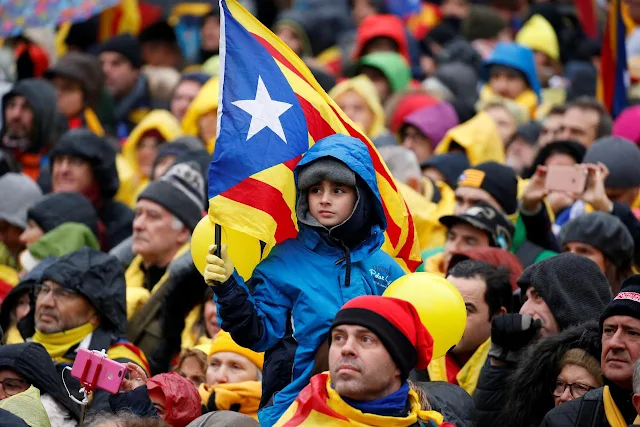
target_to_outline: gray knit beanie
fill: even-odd
[[[598,266],[592,261],[579,255],[568,253],[564,253],[536,263],[528,267],[517,281],[523,296],[529,287],[533,287],[542,296],[562,331],[572,325],[580,324],[584,322],[598,320],[601,314],[612,299],[610,284]]]
[[[205,187],[204,180],[199,167],[195,162],[189,162],[173,165],[159,180],[151,182],[138,197],[138,200],[145,199],[150,200],[160,205],[177,217],[189,230],[193,231],[197,224],[202,219],[205,208]]]
[[[301,168],[298,173],[298,190],[303,191],[307,190],[313,185],[325,180],[329,180],[354,187],[356,184],[356,175],[345,163],[332,157],[322,157]]]
[[[605,187],[624,189],[633,188],[640,185],[640,148],[633,142],[624,138],[615,136],[608,136],[599,139],[589,148],[582,162],[595,164],[601,162],[606,165],[609,170],[609,174],[605,182]]]
[[[585,214],[573,219],[567,223],[560,229],[559,240],[562,246],[569,242],[581,242],[592,246],[602,252],[608,260],[612,262],[618,267],[622,266],[631,262],[634,254],[634,242],[630,233],[624,224],[617,217],[607,213],[599,212],[592,212],[594,213]]]

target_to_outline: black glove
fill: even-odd
[[[542,321],[533,319],[530,315],[526,314],[513,313],[494,317],[492,322],[491,337],[492,344],[489,355],[496,359],[507,362],[517,362],[522,350],[537,337],[539,329],[542,327]]]

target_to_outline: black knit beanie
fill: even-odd
[[[605,309],[600,318],[600,328],[602,329],[603,323],[607,318],[619,315],[632,317],[640,320],[640,274],[636,274],[623,281],[620,292],[609,304]]]
[[[195,163],[182,163],[172,166],[159,180],[151,182],[138,197],[138,200],[147,199],[159,204],[178,218],[191,232],[203,217],[205,190],[204,179],[200,171],[200,167]]]
[[[131,63],[134,68],[141,68],[143,64],[140,42],[137,38],[135,38],[129,34],[123,34],[109,39],[100,46],[99,53],[108,52],[115,52],[120,54],[126,58]]]
[[[533,287],[541,296],[551,311],[561,330],[565,329],[570,326],[592,320],[596,321],[612,298],[610,284],[598,266],[592,261],[582,256],[569,253],[564,253],[536,263],[526,269],[517,281],[523,296],[529,287]]]

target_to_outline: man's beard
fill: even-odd
[[[10,122],[6,126],[6,132],[3,138],[2,142],[4,147],[11,149],[16,149],[23,152],[27,150],[31,143],[28,130],[21,126],[12,125]]]

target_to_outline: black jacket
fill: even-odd
[[[442,381],[435,381],[433,382],[423,382],[417,383],[424,391],[433,410],[441,413],[446,421],[458,427],[476,427],[476,410],[473,400],[465,390],[458,386]]]
[[[590,391],[581,398],[572,400],[561,405],[548,412],[544,418],[541,427],[611,427],[605,415],[603,399],[603,388]],[[634,407],[631,401],[632,392],[620,389],[614,385],[609,385],[612,396],[623,416],[627,424],[632,424],[637,415]]]
[[[573,348],[582,349],[599,361],[602,350],[600,329],[596,322],[591,322],[568,329],[554,336],[548,337],[529,347],[509,380],[506,403],[503,409],[501,418],[505,425],[512,427],[524,427],[539,426],[546,413],[554,407],[554,401],[551,389],[560,371],[560,362],[567,351]]]
[[[501,425],[505,425],[500,418],[500,413],[507,399],[507,392],[506,385],[509,378],[515,370],[515,366],[494,366],[487,364],[482,368],[473,397],[477,412],[477,423],[478,427],[491,427]]]
[[[29,427],[24,420],[8,411],[0,408],[0,424],[4,427]]]
[[[51,164],[59,156],[65,155],[80,158],[89,162],[96,181],[100,189],[100,201],[92,201],[97,211],[100,220],[106,229],[108,247],[112,248],[132,234],[132,225],[134,217],[133,211],[125,205],[112,199],[119,189],[119,180],[116,165],[116,149],[104,138],[96,135],[87,129],[74,129],[64,133],[51,153]],[[45,192],[48,185],[45,178],[40,178],[39,182]],[[46,178],[50,179],[50,175]]]
[[[63,407],[78,421],[80,413],[80,407],[70,399],[63,386],[60,375],[56,370],[47,351],[40,344],[30,342],[24,343],[0,346],[0,369],[10,369],[21,375],[35,387],[39,389],[41,394],[48,394],[59,404]]]

